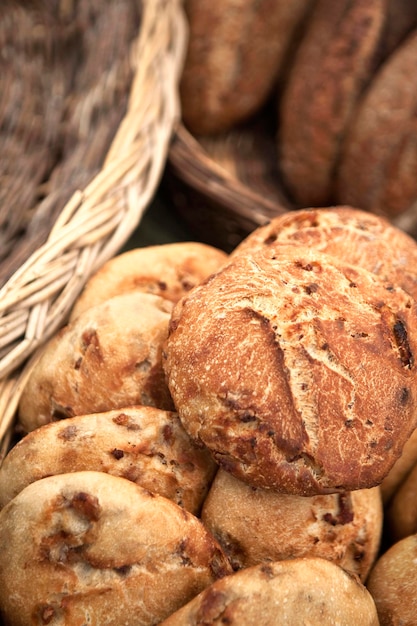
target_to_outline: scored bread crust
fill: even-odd
[[[377,486],[391,468],[416,425],[417,382],[414,358],[417,348],[417,304],[409,295],[367,271],[305,247],[287,245],[269,253],[265,251],[237,258],[212,278],[180,301],[174,309],[164,353],[164,365],[171,394],[184,426],[191,436],[207,445],[221,466],[249,484],[295,494],[310,495]]]
[[[230,626],[274,626],[279,623],[288,626],[298,626],[302,624],[319,624],[323,626],[333,626],[337,624],[345,626],[379,626],[375,605],[370,594],[357,578],[348,574],[335,564],[323,559],[311,557],[264,564],[245,569],[214,583],[183,607],[164,621],[160,626],[192,626],[226,624]]]
[[[184,430],[176,413],[145,406],[136,406],[100,413],[79,416],[43,425],[25,436],[9,451],[0,468],[0,509],[27,485],[46,476],[85,470],[97,470],[126,478],[151,491],[167,497],[194,514],[198,513],[211,483],[217,467],[206,449],[196,445]]]
[[[197,518],[166,498],[151,493],[128,480],[100,472],[88,471],[53,476],[31,483],[0,511],[0,605],[5,624],[19,625],[56,623],[77,626],[92,624],[150,626],[157,624],[221,576],[230,573],[231,568],[220,547]]]
[[[20,424],[26,432],[52,421],[89,413],[101,412],[138,404],[171,410],[173,406],[162,369],[162,345],[167,335],[172,303],[158,296],[139,292],[120,295],[88,309],[54,335],[41,351],[40,356],[23,390],[18,409]]]
[[[258,248],[272,250],[283,244],[304,245],[370,271],[382,279],[400,286],[417,300],[417,243],[411,236],[393,225],[386,218],[349,206],[327,207],[294,210],[273,218],[267,225],[258,227],[243,240],[230,255],[231,260],[238,255],[255,252]]]

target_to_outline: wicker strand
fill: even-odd
[[[142,216],[152,199],[162,176],[173,131],[180,119],[180,111],[177,87],[186,49],[187,27],[181,0],[145,0],[140,31],[133,55],[135,74],[131,87],[127,111],[118,129],[101,170],[84,190],[77,190],[66,204],[52,228],[45,244],[29,257],[0,290],[0,441],[8,435],[23,385],[33,361],[24,364],[65,321],[76,298],[91,274],[107,260],[117,253],[140,223]]]

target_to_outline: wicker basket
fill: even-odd
[[[179,119],[179,102],[177,87],[186,49],[187,27],[181,0],[138,0],[137,5],[141,7],[140,24],[131,43],[128,57],[131,70],[125,107],[116,124],[114,134],[109,142],[101,141],[104,126],[114,122],[114,118],[105,120],[105,125],[97,125],[91,100],[100,98],[100,93],[89,93],[82,103],[88,110],[85,133],[90,133],[88,144],[96,142],[95,150],[105,149],[99,168],[88,170],[91,176],[81,185],[73,167],[69,178],[65,178],[65,170],[56,165],[51,174],[35,192],[43,198],[36,211],[32,205],[20,216],[18,226],[11,231],[10,237],[24,239],[24,246],[10,245],[8,255],[1,264],[4,279],[0,292],[0,464],[13,436],[14,417],[22,388],[36,358],[36,349],[64,323],[75,300],[88,278],[108,259],[118,252],[138,226],[158,187],[165,165],[172,132]],[[0,11],[0,21],[9,33],[23,33],[22,29],[10,30],[8,11],[16,9],[16,3],[6,3]],[[38,37],[47,37],[50,25],[47,19],[36,31]],[[19,18],[26,19],[24,13],[29,5],[38,5],[35,1],[21,3]],[[54,8],[67,7],[73,3],[50,0]],[[57,194],[54,176],[59,181],[58,190],[65,184],[65,194]],[[11,272],[17,256],[26,253],[17,268]],[[39,233],[46,220],[48,228],[46,235]],[[41,134],[31,130],[33,142]],[[3,248],[8,242],[2,228]],[[103,80],[106,84],[115,78],[109,75]],[[87,12],[92,12],[91,3],[86,2]],[[2,46],[11,45],[3,36]],[[44,145],[39,147],[39,164]],[[98,55],[103,53],[102,47],[96,46]],[[51,96],[61,93],[57,87]],[[94,73],[94,59],[90,59],[91,66]],[[106,46],[111,37],[101,43]],[[41,122],[48,125],[48,117]],[[53,204],[53,212],[46,211]],[[97,127],[97,136],[91,132]],[[88,161],[89,153],[83,156]]]
[[[202,138],[194,138],[182,123],[175,130],[168,157],[168,164],[164,185],[177,212],[197,238],[207,243],[221,248],[229,252],[251,231],[276,216],[292,208],[292,204],[285,192],[282,183],[274,173],[276,169],[274,150],[274,131],[265,127],[263,110],[251,125],[235,130],[225,136],[213,139],[210,151]]]

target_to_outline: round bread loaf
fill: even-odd
[[[416,622],[417,557],[417,535],[412,535],[394,544],[379,558],[370,574],[367,583],[367,587],[374,600],[377,610],[380,626],[414,626]]]
[[[217,473],[203,507],[201,519],[226,552],[235,570],[255,565],[264,562],[277,561],[304,556],[322,557],[334,562],[347,571],[358,576],[364,582],[377,556],[380,544],[383,515],[381,497],[378,487],[339,494],[320,495],[309,497],[289,495],[252,487],[221,469]]]
[[[182,114],[185,123],[193,134],[215,134],[229,129],[251,116],[263,105],[270,94],[287,58],[290,47],[297,36],[297,28],[306,16],[311,3],[307,0],[294,0],[287,2],[280,0],[213,0],[204,3],[199,0],[186,0],[185,9],[190,28],[189,44],[180,86]]]
[[[280,562],[273,562],[248,568],[215,582],[187,604],[165,620],[160,626],[192,626],[226,624],[230,626],[274,626],[281,624],[287,626],[313,625],[328,626],[379,626],[375,605],[371,596],[365,587],[354,577],[348,574],[334,563],[318,558],[299,558]]]
[[[148,626],[157,624],[221,576],[230,573],[231,568],[221,549],[198,519],[168,499],[152,494],[127,480],[100,472],[76,472],[45,478],[29,485],[0,511],[0,603],[2,616],[7,626],[26,626],[30,624],[59,624],[63,626],[81,626],[88,624],[113,626]]]
[[[323,206],[332,201],[334,176],[343,139],[348,130],[362,93],[370,80],[379,56],[381,39],[385,23],[387,0],[340,0],[330,3],[326,0],[319,0],[314,3],[314,8],[288,74],[288,78],[279,105],[279,165],[292,197],[299,206]]]
[[[165,381],[161,363],[162,345],[167,335],[172,303],[158,296],[142,293],[129,293],[115,297],[87,310],[58,332],[44,347],[23,391],[18,408],[19,419],[24,431],[30,431],[48,422],[77,415],[99,412],[141,404],[169,410],[174,408]]]
[[[89,279],[83,291],[75,302],[71,315],[72,320],[86,309],[117,295],[133,291],[139,291],[149,293],[163,297],[175,302],[197,284],[216,271],[226,262],[228,255],[224,252],[214,247],[197,242],[179,242],[167,244],[151,246],[129,250],[110,259]]]
[[[386,218],[348,206],[337,206],[312,209],[303,209],[291,211],[272,219],[267,225],[258,227],[243,240],[230,255],[231,259],[244,253],[251,254],[259,249],[274,250],[283,244],[303,245],[333,256],[339,259],[372,272],[384,280],[400,286],[417,300],[417,243],[412,237],[393,225]]]
[[[167,497],[194,514],[198,513],[214,476],[217,467],[206,449],[196,445],[186,433],[176,413],[165,411],[152,407],[137,406],[101,413],[79,416],[43,425],[25,436],[10,450],[0,468],[0,509],[29,484],[46,476],[85,470],[101,471],[126,478],[151,491]]]
[[[193,438],[205,444],[223,468],[249,484],[290,494],[309,495],[368,488],[378,485],[391,469],[416,425],[417,376],[414,357],[417,347],[417,303],[400,288],[385,283],[372,273],[311,249],[289,245],[251,255],[241,255],[210,279],[182,299],[174,309],[164,355],[164,365],[171,394],[185,428]]]
[[[361,102],[347,136],[341,155],[337,178],[337,190],[334,201],[343,204],[351,204],[367,210],[394,218],[409,210],[414,212],[417,195],[417,185],[415,173],[417,159],[415,117],[415,112],[417,101],[417,87],[411,78],[417,70],[417,29],[412,34],[393,52],[379,69]]]
[[[269,224],[258,228],[248,235],[235,249],[231,255],[232,260],[236,255],[251,254],[259,249],[272,250],[284,244],[303,245],[334,256],[351,264],[357,265],[378,275],[381,279],[400,286],[417,300],[417,245],[415,240],[384,218],[356,208],[345,206],[295,210],[272,219]],[[384,503],[388,502],[394,492],[417,460],[417,430],[406,443],[400,457],[381,484],[381,491]]]

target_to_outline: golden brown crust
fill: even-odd
[[[70,318],[73,319],[86,309],[117,295],[133,291],[139,291],[163,297],[174,302],[178,300],[197,284],[219,269],[226,261],[228,257],[226,253],[214,247],[198,242],[178,242],[129,250],[112,258],[99,269],[89,280],[74,305]]]
[[[54,622],[71,626],[81,626],[86,623],[115,625],[130,624],[147,626],[157,624],[221,576],[231,572],[230,567],[220,548],[198,519],[168,499],[152,494],[127,480],[99,472],[76,472],[42,479],[28,486],[0,512],[0,604],[6,624],[21,626],[33,623],[45,624]]]
[[[165,381],[161,360],[162,344],[167,335],[172,303],[160,297],[143,293],[130,293],[115,297],[87,310],[58,332],[46,345],[23,391],[19,406],[19,419],[24,430],[29,431],[48,422],[77,415],[99,412],[141,404],[168,410],[174,409]]]
[[[391,470],[383,480],[381,484],[381,493],[384,505],[387,506],[396,492],[407,478],[409,474],[417,462],[417,430],[415,430],[405,444],[402,451],[401,455],[397,460]]]
[[[396,543],[380,557],[372,571],[367,582],[367,586],[374,600],[378,614],[380,626],[412,626],[416,620],[416,612],[417,562],[417,536],[413,535]]]
[[[379,626],[375,605],[368,591],[356,578],[349,575],[336,565],[323,559],[313,558],[300,558],[286,561],[269,563],[242,570],[211,585],[186,605],[163,622],[160,626],[195,626],[203,624],[217,625],[226,624],[233,626],[274,626],[279,623],[288,626],[298,626],[302,624],[319,624],[323,626],[332,626],[338,624],[345,626]]]
[[[294,0],[290,2],[278,2],[271,0],[214,0],[205,3],[199,0],[186,0],[185,8],[190,27],[190,38],[187,56],[180,86],[183,120],[193,134],[213,134],[227,130],[256,112],[270,94],[300,23],[307,12],[310,4],[308,0]]]
[[[79,416],[47,424],[36,429],[21,439],[9,452],[0,468],[0,509],[29,484],[47,476],[85,470],[95,470],[126,478],[149,490],[172,500],[192,513],[197,514],[206,495],[217,467],[206,450],[195,445],[184,430],[176,413],[150,407],[138,406],[101,413]]]
[[[251,253],[259,249],[273,250],[283,244],[303,245],[331,255],[350,264],[359,266],[377,275],[384,280],[400,286],[417,300],[417,244],[415,240],[381,216],[348,206],[337,206],[312,209],[294,210],[272,219],[269,224],[259,227],[247,236],[232,252],[231,259],[242,253]]]
[[[332,185],[342,140],[348,128],[361,94],[373,73],[384,23],[386,4],[385,0],[341,0],[329,3],[325,0],[318,0],[312,14],[290,70],[288,81],[280,102],[279,163],[283,176],[295,201],[302,206],[324,206],[332,201]]]
[[[171,394],[185,428],[193,437],[208,446],[221,466],[249,484],[294,494],[311,495],[377,486],[391,468],[416,425],[415,405],[417,394],[414,356],[417,350],[417,303],[401,289],[386,284],[370,272],[301,246],[287,245],[269,254],[265,251],[237,258],[205,284],[196,288],[175,306],[164,356],[164,365]]]
[[[251,487],[221,469],[217,473],[204,504],[201,516],[202,521],[223,547],[235,570],[253,566],[260,563],[307,556],[326,558],[359,577],[364,583],[378,553],[381,537],[383,513],[379,488],[342,493],[308,497],[288,495]]]
[[[417,196],[417,185],[415,174],[417,160],[415,120],[415,113],[417,102],[417,90],[411,77],[415,74],[417,65],[417,33],[415,30],[381,67],[375,76],[358,109],[355,120],[349,130],[341,158],[338,176],[336,202],[357,206],[375,213],[385,215],[393,218],[412,208]]]

